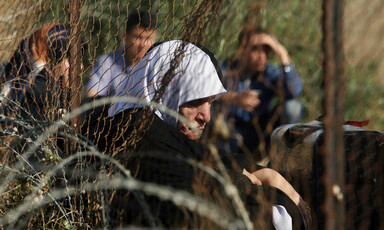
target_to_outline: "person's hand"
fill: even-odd
[[[311,215],[311,209],[309,205],[300,197],[300,199],[297,205],[299,209],[302,216],[302,217],[304,224],[306,230],[311,229],[312,222]]]
[[[242,174],[246,176],[251,180],[252,184],[261,185],[262,185],[262,184],[261,180],[254,175],[250,173],[245,169],[244,168]]]
[[[246,90],[237,94],[235,98],[235,104],[240,107],[241,107],[248,112],[252,112],[260,103],[259,95],[257,92],[250,90]]]
[[[285,193],[298,207],[300,211],[305,227],[305,229],[310,229],[312,223],[311,214],[309,206],[296,191],[289,182],[276,171],[272,169],[268,168],[262,168],[264,169],[257,170],[251,173],[254,176],[259,179],[261,184],[272,186],[279,189]],[[243,170],[243,174],[246,175],[244,172]],[[248,176],[251,180],[253,179]]]
[[[251,41],[253,45],[266,45],[270,47],[272,51],[273,52],[279,57],[282,64],[285,65],[289,65],[291,61],[287,51],[285,47],[275,38],[267,34],[263,33],[262,34],[256,35],[252,41]]]

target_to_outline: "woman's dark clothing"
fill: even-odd
[[[26,109],[27,113],[23,110],[20,111],[20,115],[25,119],[30,120],[32,116],[39,121],[50,120],[48,121],[53,121],[57,120],[62,113],[60,109],[64,108],[63,105],[65,99],[68,103],[68,98],[63,94],[63,90],[61,90],[61,85],[58,84],[58,82],[48,82],[48,74],[46,70],[42,70],[36,77],[34,81],[28,88],[25,93],[25,98],[22,103],[21,106]]]
[[[9,92],[7,96],[10,100],[5,100],[1,108],[2,113],[10,117],[23,120],[29,122],[35,121],[39,122],[46,121],[57,121],[63,113],[59,110],[69,106],[63,103],[70,101],[67,94],[63,92],[61,83],[55,79],[47,80],[53,77],[49,75],[47,70],[43,68],[43,69],[35,73],[28,74],[27,76],[13,79],[6,85],[3,87],[9,87]]]
[[[88,126],[90,128],[87,133],[90,138],[98,138],[100,144],[99,149],[106,150],[107,154],[111,154],[129,169],[133,177],[141,181],[170,186],[175,189],[182,190],[202,197],[218,205],[232,216],[238,216],[235,209],[232,199],[225,195],[224,187],[209,174],[186,162],[187,159],[196,162],[204,162],[212,168],[217,168],[215,163],[210,163],[203,145],[197,141],[192,141],[183,135],[175,128],[170,126],[154,115],[150,115],[148,123],[138,130],[133,127],[144,124],[139,121],[143,116],[143,109],[131,114],[129,110],[107,119],[105,124],[110,125],[109,135],[102,133],[98,135],[92,135],[92,128],[97,127],[96,120]],[[204,222],[191,221],[195,215],[191,211],[175,206],[171,201],[163,201],[153,196],[146,196],[143,192],[137,191],[135,195],[126,191],[119,190],[117,194],[113,197],[110,209],[122,216],[114,219],[112,225],[131,224],[146,226],[185,227],[202,227]],[[242,165],[237,169],[226,163],[226,168],[231,177],[233,182],[240,192],[240,196],[245,203],[252,219],[262,221],[272,228],[271,219],[271,203],[276,204],[276,202],[284,205],[291,216],[295,224],[302,226],[300,213],[296,205],[283,193],[278,189],[262,186],[251,185],[250,180],[242,175]],[[135,146],[129,145],[117,153],[112,153],[113,149],[122,146],[124,136],[128,142],[130,134],[137,132],[142,136]],[[145,215],[143,209],[136,199],[141,196],[149,205],[154,219]],[[266,202],[272,201],[266,206],[260,204],[254,196],[261,194]],[[120,139],[115,138],[119,135],[119,130],[123,125],[128,125],[128,129],[123,132]],[[267,208],[266,217],[261,214],[262,208]],[[225,163],[231,160],[224,160]]]

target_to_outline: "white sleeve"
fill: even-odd
[[[284,206],[280,205],[274,205],[272,208],[272,220],[274,227],[278,230],[292,230],[292,219],[288,212],[287,211]]]
[[[112,68],[110,57],[105,55],[101,55],[97,60],[93,68],[93,71],[87,84],[86,85],[86,90],[93,90],[97,92],[97,95],[102,96],[107,96],[112,83],[112,77],[111,66]]]

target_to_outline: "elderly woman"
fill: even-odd
[[[107,135],[97,133],[89,133],[100,147],[121,160],[136,179],[167,186],[192,193],[213,202],[235,216],[237,211],[233,209],[232,200],[224,195],[224,188],[212,176],[187,161],[205,164],[217,170],[218,164],[212,160],[212,155],[199,139],[206,125],[210,120],[210,108],[212,102],[226,92],[220,80],[217,62],[209,51],[187,42],[179,41],[169,41],[154,46],[133,70],[130,79],[125,87],[120,87],[118,95],[139,97],[148,102],[156,102],[163,106],[178,112],[176,117],[161,109],[149,108],[141,104],[119,102],[111,105],[109,112],[109,121],[112,128],[107,131]],[[251,173],[241,167],[235,167],[227,163],[226,168],[237,186],[248,209],[251,220],[255,221],[265,220],[264,226],[282,229],[302,228],[309,226],[310,220],[310,212],[304,207],[305,203],[300,196],[281,175],[270,169],[261,169]],[[190,211],[149,195],[141,194],[149,206],[153,218],[149,218],[136,195],[117,195],[112,198],[112,207],[121,216],[116,225],[121,223],[150,225],[155,226],[205,228],[204,221],[196,221]],[[269,214],[272,218],[268,221],[260,211],[263,204],[259,203],[255,197],[261,186],[257,185],[273,186],[277,188],[279,195],[284,202],[277,202],[273,197],[263,196],[265,200],[272,203],[273,207]],[[198,129],[194,129],[180,119],[181,115]]]

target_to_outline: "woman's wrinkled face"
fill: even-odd
[[[179,113],[185,117],[188,121],[196,126],[199,131],[200,132],[196,132],[190,127],[186,124],[180,121],[178,123],[177,127],[179,131],[190,139],[195,140],[199,139],[206,125],[210,120],[210,114],[211,104],[214,97],[212,96],[205,98],[199,99],[188,102],[179,107]]]

